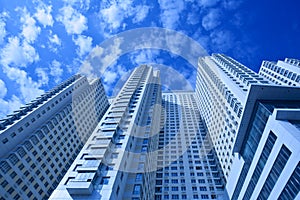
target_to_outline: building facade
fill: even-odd
[[[202,199],[228,199],[225,189],[225,180],[216,155],[206,131],[205,126],[201,120],[200,113],[197,106],[194,92],[161,93],[159,72],[154,70],[149,66],[142,66],[135,69],[113,102],[96,129],[81,151],[65,176],[49,199],[135,199]]]
[[[226,55],[214,54],[210,57],[200,58],[197,77],[196,94],[200,110],[217,153],[226,179],[226,189],[230,199],[290,199],[299,198],[299,145],[298,124],[299,124],[300,88],[291,86],[297,86],[298,67],[297,60],[287,58],[284,63],[280,61],[276,64],[264,61],[259,75]],[[276,75],[271,70],[278,71],[281,76]]]
[[[159,151],[157,159],[156,186],[155,191],[155,199],[159,200],[164,199],[229,199],[225,190],[225,180],[209,136],[207,133],[205,124],[202,120],[196,101],[195,94],[193,91],[175,91],[168,93],[163,93],[163,108],[162,117],[164,122],[159,135],[159,143],[158,145]]]
[[[300,60],[287,58],[283,61],[278,61],[277,63],[268,61],[263,61],[259,72],[260,75],[275,83],[279,85],[296,86],[300,86]]]
[[[264,78],[228,56],[220,54],[213,54],[212,56],[199,58],[196,85],[196,95],[201,115],[206,125],[213,144],[215,148],[223,170],[226,179],[228,178],[234,158],[233,149],[239,126],[247,99],[247,93],[249,92],[251,85],[257,84],[262,85],[274,84]]]
[[[104,89],[99,79],[94,79],[90,81],[80,75],[76,75],[71,78],[40,97],[39,97],[7,117],[0,122],[0,138],[1,144],[0,159],[0,189],[1,199],[44,199],[48,198],[59,183],[105,112],[109,105],[106,97]]]
[[[159,72],[148,66],[142,66],[135,69],[119,93],[114,99],[110,107],[74,162],[65,176],[49,199],[71,199],[73,198],[82,199],[154,199],[154,176],[156,168],[156,159],[157,140],[160,124],[160,111],[161,93]]]

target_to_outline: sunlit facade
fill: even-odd
[[[196,89],[196,94],[201,115],[204,120],[220,161],[226,180],[226,189],[230,199],[290,199],[299,198],[299,176],[300,148],[299,144],[300,88],[290,86],[297,86],[297,73],[299,62],[294,59],[286,59],[285,62],[271,63],[264,61],[260,74],[256,73],[229,57],[221,54],[213,54],[212,56],[199,59]],[[264,73],[269,69],[277,71],[286,78],[273,77],[273,72]]]
[[[39,97],[7,117],[0,122],[0,134],[1,148],[0,155],[1,159],[0,164],[0,199],[47,199],[59,183],[67,171],[105,112],[109,105],[105,93],[104,88],[99,79],[95,79],[88,81],[86,77],[76,75],[71,78],[40,97]]]

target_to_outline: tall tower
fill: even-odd
[[[213,54],[212,56],[208,57],[199,58],[198,65],[199,65],[198,70],[196,84],[196,95],[198,99],[199,109],[205,123],[218,156],[224,173],[226,178],[228,177],[230,172],[233,161],[233,148],[244,107],[246,103],[248,93],[251,85],[255,84],[266,85],[271,84],[267,80],[233,59],[225,55],[217,54]]]
[[[155,200],[166,199],[228,199],[225,189],[225,180],[216,155],[209,136],[207,133],[205,124],[201,118],[201,114],[197,106],[195,95],[194,91],[176,91],[168,93],[163,93],[163,113],[162,111],[163,124],[159,136],[157,163],[157,167],[155,187]]]
[[[88,80],[80,75],[76,75],[56,87],[8,116],[0,122],[0,138],[1,144],[0,159],[0,187],[1,199],[44,199],[48,198],[61,180],[105,112],[109,105],[105,93],[104,89],[99,79]]]
[[[295,65],[295,60],[286,60],[286,64],[280,63],[286,66],[278,72],[287,78],[283,79],[269,72],[268,77],[265,73],[257,74],[231,58],[223,55],[214,54],[210,57],[200,58],[197,77],[196,92],[199,107],[202,114],[223,169],[227,181],[226,188],[230,199],[288,199],[299,198],[299,156],[299,127],[300,89],[296,87],[290,87],[281,85],[292,85],[292,81],[297,79],[291,68],[296,66],[288,66],[289,61]],[[275,64],[262,64],[276,71]]]
[[[135,69],[119,93],[115,98],[104,116],[77,157],[65,176],[49,199],[71,199],[74,197],[78,198],[91,199],[97,198],[106,199],[154,199],[154,187],[156,164],[156,157],[157,141],[160,124],[161,94],[159,71],[154,71],[152,67],[144,65]]]

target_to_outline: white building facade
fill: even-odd
[[[299,127],[300,88],[290,86],[297,86],[298,67],[299,63],[294,59],[286,59],[285,62],[269,63],[265,61],[259,75],[227,56],[214,53],[211,57],[200,58],[199,63],[196,88],[196,93],[200,110],[206,124],[222,166],[226,179],[226,189],[230,199],[294,199],[299,198],[299,163],[300,159],[299,154],[300,150],[299,141]],[[279,70],[280,76],[275,76],[270,70]]]
[[[157,154],[153,151],[157,149],[157,141],[160,123],[160,111],[161,93],[159,73],[149,66],[142,66],[135,69],[119,93],[114,99],[110,107],[74,162],[65,176],[49,199],[154,199],[154,194],[156,162],[155,159]]]
[[[76,157],[108,107],[108,103],[104,89],[99,79],[94,79],[89,82],[86,78],[79,75],[76,75],[71,78],[40,97],[39,97],[7,117],[0,122],[0,138],[1,144],[0,159],[0,189],[1,199],[44,199],[49,197],[60,181]]]
[[[209,136],[206,131],[206,127],[202,120],[196,101],[195,94],[193,91],[175,91],[168,93],[163,93],[163,108],[162,117],[164,122],[159,135],[159,142],[158,147],[159,151],[157,159],[156,185],[155,192],[155,200],[168,199],[229,199],[225,190],[225,180]]]
[[[279,85],[296,86],[300,86],[300,60],[287,58],[283,61],[278,61],[277,63],[268,61],[263,61],[259,72],[260,75],[275,83]]]

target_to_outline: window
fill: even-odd
[[[134,195],[139,195],[140,194],[141,186],[139,185],[134,185],[133,192]]]
[[[298,194],[300,191],[300,185],[299,181],[300,173],[300,162],[299,162],[296,168],[291,176],[288,181],[284,188],[279,197],[280,200],[287,199],[295,199]]]
[[[109,178],[111,177],[102,177],[102,179],[100,183],[102,185],[107,185],[109,181]]]
[[[287,162],[291,154],[291,151],[284,145],[283,144],[278,155],[270,172],[266,180],[258,197],[258,199],[268,199],[269,196],[281,173]]]
[[[140,173],[136,174],[135,182],[136,181],[142,181],[143,174],[141,173]]]

